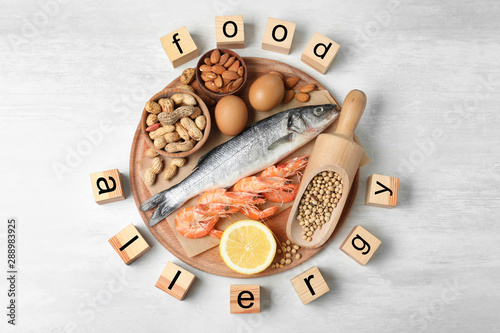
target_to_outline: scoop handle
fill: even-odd
[[[355,129],[358,124],[360,119],[363,114],[367,101],[365,93],[359,90],[353,90],[348,93],[345,99],[342,107],[338,125],[336,129],[334,134],[340,136],[344,137],[347,139],[353,140],[353,137]]]

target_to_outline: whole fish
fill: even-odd
[[[339,115],[341,111],[336,111],[337,105],[333,104],[326,104],[322,105],[308,106],[283,111],[257,122],[238,135],[224,143],[214,148],[201,157],[193,172],[178,184],[151,197],[140,206],[141,211],[147,211],[159,205],[149,221],[149,226],[155,225],[184,204],[189,199],[207,190],[230,187],[242,178],[252,175],[276,163],[313,139],[331,124]]]

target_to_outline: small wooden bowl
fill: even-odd
[[[224,93],[216,93],[206,88],[205,83],[201,78],[201,72],[199,69],[201,65],[205,64],[204,61],[205,58],[209,58],[212,53],[215,49],[210,50],[201,56],[197,64],[196,69],[196,77],[199,87],[202,91],[205,94],[216,101],[219,101],[222,97],[230,95],[238,94],[242,89],[246,83],[247,79],[247,67],[245,63],[242,58],[238,54],[231,50],[227,49],[222,49],[218,48],[221,54],[227,53],[231,56],[235,56],[238,61],[239,59],[240,65],[244,67],[244,72],[243,81],[239,88],[234,91],[230,93],[222,94]]]
[[[211,127],[211,120],[209,111],[206,105],[201,98],[197,95],[189,91],[182,89],[171,88],[167,88],[159,92],[148,101],[153,101],[158,102],[162,98],[168,98],[176,93],[180,93],[192,95],[196,99],[198,108],[199,106],[202,111],[202,113],[206,118],[206,126],[203,132],[203,138],[190,150],[185,152],[169,153],[162,149],[157,149],[154,145],[153,141],[149,136],[149,132],[146,131],[147,126],[145,121],[150,113],[144,109],[141,119],[141,131],[145,140],[149,146],[155,150],[159,155],[170,157],[185,157],[197,151],[204,145],[208,138],[210,133]]]

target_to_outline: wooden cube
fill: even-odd
[[[175,68],[195,58],[199,55],[197,47],[187,29],[185,26],[184,26],[160,38],[163,47],[169,58],[174,68]]]
[[[181,301],[184,299],[195,278],[195,275],[182,268],[171,262],[168,262],[165,268],[159,278],[155,286]]]
[[[234,16],[215,16],[215,22],[216,36],[217,48],[240,49],[245,47],[244,28],[244,21],[242,15],[238,15]]]
[[[392,208],[397,205],[399,185],[399,178],[392,177],[375,174],[372,174],[368,179],[365,202],[365,205],[386,208]]]
[[[125,198],[123,191],[121,180],[120,173],[118,169],[111,170],[100,172],[90,174],[94,198],[96,203],[99,205],[117,201],[124,200]]]
[[[291,282],[302,302],[305,305],[318,298],[326,293],[330,290],[319,270],[317,267],[313,267],[291,279]]]
[[[335,58],[339,50],[340,45],[336,43],[332,40],[321,34],[316,32],[311,39],[304,50],[301,57],[301,61],[323,74],[325,74],[328,69]]]
[[[284,54],[288,55],[290,52],[296,26],[296,24],[291,22],[284,21],[269,17],[268,19],[262,44],[262,49]]]
[[[361,265],[365,265],[369,261],[380,245],[381,241],[374,236],[365,229],[358,225],[353,228],[351,232],[341,245],[340,249],[346,254]]]
[[[109,242],[124,262],[128,265],[137,259],[150,249],[150,247],[134,225],[130,224],[124,229],[110,239],[109,238]]]
[[[260,285],[230,285],[230,314],[255,313],[260,313]]]

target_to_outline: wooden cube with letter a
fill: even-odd
[[[236,49],[245,48],[244,27],[244,21],[242,15],[237,15],[235,16],[216,16],[215,18],[216,40],[218,48]]]
[[[168,262],[160,277],[157,282],[155,286],[160,289],[171,295],[179,300],[183,300],[185,297],[195,278],[195,275],[182,268],[171,262]]]
[[[120,173],[117,169],[110,170],[101,172],[93,173],[90,175],[95,202],[100,205],[125,199],[122,186],[121,180]]]
[[[109,238],[109,242],[124,262],[128,265],[134,261],[141,256],[151,248],[134,225],[130,224],[124,229],[110,239]]]
[[[399,178],[392,177],[375,174],[372,174],[368,179],[366,195],[365,201],[365,205],[366,205],[384,208],[392,208],[397,205],[399,185]]]
[[[296,24],[291,22],[284,21],[269,17],[268,19],[262,44],[262,49],[288,55],[290,52],[296,26]]]
[[[169,58],[174,68],[175,68],[195,58],[199,55],[197,47],[187,29],[185,26],[184,26],[160,38],[163,47]]]
[[[260,313],[260,285],[230,285],[230,314],[255,313]]]
[[[330,290],[319,270],[317,267],[313,267],[291,279],[292,284],[304,305],[307,304],[325,294]]]
[[[328,69],[335,58],[339,50],[340,45],[336,43],[332,40],[321,34],[316,32],[311,39],[304,50],[301,57],[301,61],[320,72],[320,73],[325,74]]]
[[[365,265],[369,261],[382,242],[370,233],[369,231],[358,225],[353,228],[351,232],[341,245],[340,249],[346,254],[361,265]]]

